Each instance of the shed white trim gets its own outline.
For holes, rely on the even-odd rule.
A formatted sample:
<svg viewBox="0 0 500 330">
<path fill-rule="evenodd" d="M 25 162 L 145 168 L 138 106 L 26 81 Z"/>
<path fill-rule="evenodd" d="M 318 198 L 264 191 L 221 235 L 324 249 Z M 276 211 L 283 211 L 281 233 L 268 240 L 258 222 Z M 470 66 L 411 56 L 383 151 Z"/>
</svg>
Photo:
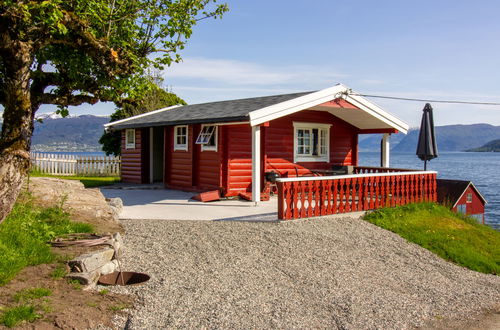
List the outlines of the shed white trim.
<svg viewBox="0 0 500 330">
<path fill-rule="evenodd" d="M 304 110 L 313 108 L 326 102 L 341 98 L 352 104 L 360 110 L 345 109 L 343 108 L 332 109 L 330 112 L 353 125 L 361 129 L 386 128 L 392 128 L 406 134 L 409 128 L 409 125 L 388 113 L 374 103 L 361 96 L 353 95 L 351 90 L 342 84 L 338 84 L 332 87 L 315 92 L 286 101 L 256 110 L 249 113 L 250 121 L 250 125 L 254 126 Z M 362 113 L 358 113 L 361 109 Z"/>
<path fill-rule="evenodd" d="M 487 201 L 477 188 L 475 186 L 472 182 L 469 182 L 469 183 L 460 196 L 455 202 L 453 206 L 451 207 L 453 208 L 456 206 L 465 193 L 469 187 L 471 187 L 476 191 L 479 196 L 484 202 L 485 204 L 489 203 Z"/>
</svg>

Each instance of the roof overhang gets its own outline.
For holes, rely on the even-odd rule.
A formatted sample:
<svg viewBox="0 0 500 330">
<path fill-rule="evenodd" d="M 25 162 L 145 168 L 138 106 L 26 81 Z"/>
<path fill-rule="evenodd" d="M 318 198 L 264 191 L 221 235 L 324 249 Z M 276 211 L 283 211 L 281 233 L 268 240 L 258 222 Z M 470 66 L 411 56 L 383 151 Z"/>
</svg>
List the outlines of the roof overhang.
<svg viewBox="0 0 500 330">
<path fill-rule="evenodd" d="M 249 114 L 251 126 L 255 126 L 304 110 L 311 110 L 326 111 L 345 121 L 361 130 L 396 130 L 406 134 L 409 128 L 409 125 L 385 111 L 380 107 L 374 103 L 360 96 L 342 84 L 338 84 L 332 87 L 315 92 L 290 100 L 276 104 L 250 112 Z M 328 102 L 340 99 L 348 102 L 349 106 L 328 106 Z"/>
<path fill-rule="evenodd" d="M 129 121 L 139 118 L 149 116 L 153 114 L 162 112 L 170 110 L 181 106 L 183 105 L 176 105 L 172 106 L 156 110 L 148 112 L 130 117 L 124 119 L 111 122 L 103 125 L 106 131 L 110 130 L 114 126 L 119 124 L 121 125 L 125 124 Z M 128 127 L 123 127 L 126 128 Z"/>
</svg>

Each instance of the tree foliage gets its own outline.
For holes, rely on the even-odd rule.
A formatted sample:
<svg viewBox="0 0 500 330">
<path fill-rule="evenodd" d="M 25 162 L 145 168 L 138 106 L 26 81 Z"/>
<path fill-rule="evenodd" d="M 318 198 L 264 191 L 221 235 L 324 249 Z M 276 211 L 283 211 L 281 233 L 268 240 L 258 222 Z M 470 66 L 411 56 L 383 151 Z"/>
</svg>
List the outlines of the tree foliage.
<svg viewBox="0 0 500 330">
<path fill-rule="evenodd" d="M 29 153 L 35 113 L 41 104 L 57 105 L 63 115 L 67 114 L 67 106 L 88 103 L 93 104 L 99 101 L 110 101 L 119 102 L 139 99 L 147 91 L 153 88 L 145 73 L 149 67 L 161 69 L 180 59 L 179 51 L 183 49 L 198 21 L 208 18 L 220 18 L 228 9 L 226 4 L 220 4 L 215 0 L 0 0 L 0 103 L 4 106 L 3 122 L 0 143 L 0 223 L 10 210 L 20 190 L 21 183 L 29 168 Z"/>
<path fill-rule="evenodd" d="M 122 107 L 118 108 L 111 116 L 111 122 L 159 109 L 175 105 L 185 105 L 186 102 L 173 93 L 167 91 L 155 85 L 156 86 L 152 88 L 147 92 L 146 92 L 142 99 L 137 102 L 131 103 L 124 103 Z M 117 131 L 111 131 L 109 132 L 104 132 L 99 141 L 102 145 L 102 150 L 108 155 L 113 155 L 117 156 L 121 154 L 121 132 Z"/>
</svg>

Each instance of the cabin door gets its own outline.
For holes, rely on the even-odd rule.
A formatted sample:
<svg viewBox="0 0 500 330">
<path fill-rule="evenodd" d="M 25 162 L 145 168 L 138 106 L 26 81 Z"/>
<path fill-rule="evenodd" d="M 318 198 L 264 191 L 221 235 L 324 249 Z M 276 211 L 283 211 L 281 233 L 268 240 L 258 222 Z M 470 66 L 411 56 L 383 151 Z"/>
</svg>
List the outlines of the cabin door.
<svg viewBox="0 0 500 330">
<path fill-rule="evenodd" d="M 150 129 L 150 183 L 163 182 L 164 166 L 164 127 L 154 127 Z"/>
</svg>

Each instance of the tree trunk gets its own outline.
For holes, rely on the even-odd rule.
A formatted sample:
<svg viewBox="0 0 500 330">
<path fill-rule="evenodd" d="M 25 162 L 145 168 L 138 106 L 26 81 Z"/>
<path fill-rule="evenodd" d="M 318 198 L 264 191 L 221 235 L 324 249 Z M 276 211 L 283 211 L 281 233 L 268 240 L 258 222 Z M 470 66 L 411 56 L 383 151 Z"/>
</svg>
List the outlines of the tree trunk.
<svg viewBox="0 0 500 330">
<path fill-rule="evenodd" d="M 33 60 L 33 50 L 30 43 L 11 40 L 8 32 L 0 33 L 0 56 L 4 66 L 3 101 L 4 108 L 2 132 L 0 138 L 0 224 L 10 212 L 20 192 L 24 179 L 29 171 L 30 163 L 29 153 L 34 124 L 33 125 L 34 110 L 31 102 L 30 87 L 30 70 Z"/>
</svg>

